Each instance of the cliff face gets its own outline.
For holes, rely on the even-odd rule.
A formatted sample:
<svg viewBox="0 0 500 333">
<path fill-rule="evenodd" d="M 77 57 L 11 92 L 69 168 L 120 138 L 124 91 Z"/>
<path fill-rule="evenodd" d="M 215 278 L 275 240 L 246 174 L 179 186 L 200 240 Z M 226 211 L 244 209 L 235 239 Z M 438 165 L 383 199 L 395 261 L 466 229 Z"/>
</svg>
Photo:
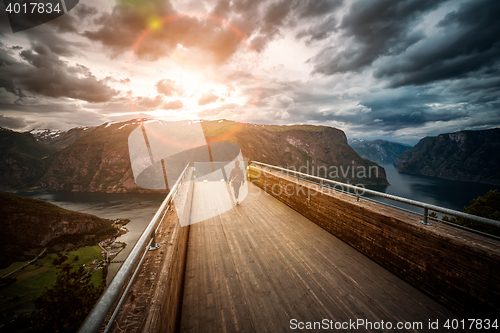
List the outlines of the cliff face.
<svg viewBox="0 0 500 333">
<path fill-rule="evenodd" d="M 42 187 L 55 190 L 61 190 L 120 193 L 129 192 L 152 192 L 138 187 L 135 183 L 131 167 L 128 148 L 128 136 L 133 129 L 139 125 L 134 121 L 119 123 L 107 123 L 92 129 L 91 132 L 79 138 L 61 151 L 39 183 Z"/>
<path fill-rule="evenodd" d="M 385 170 L 376 164 L 362 158 L 349 146 L 344 132 L 338 129 L 324 126 L 301 125 L 285 126 L 245 124 L 228 121 L 220 122 L 216 121 L 206 122 L 201 123 L 208 141 L 215 141 L 229 133 L 233 133 L 227 141 L 238 144 L 245 159 L 285 167 L 293 166 L 296 170 L 315 175 L 325 177 L 324 167 L 318 172 L 318 166 L 326 167 L 326 175 L 333 180 L 358 184 L 374 184 L 387 185 Z M 364 175 L 362 170 L 367 171 Z"/>
<path fill-rule="evenodd" d="M 338 129 L 322 126 L 299 125 L 291 126 L 281 126 L 246 124 L 229 121 L 203 121 L 202 126 L 207 141 L 228 141 L 239 145 L 245 158 L 284 167 L 290 166 L 307 173 L 318 175 L 318 167 L 323 166 L 319 175 L 343 182 L 348 181 L 357 184 L 387 184 L 384 168 L 362 158 L 348 145 L 345 133 Z M 134 179 L 129 156 L 128 136 L 139 124 L 135 119 L 127 122 L 111 123 L 88 129 L 80 128 L 50 136 L 45 145 L 37 141 L 28 133 L 17 134 L 30 136 L 34 144 L 43 147 L 52 154 L 43 168 L 39 168 L 29 182 L 18 181 L 16 185 L 27 187 L 34 185 L 53 190 L 62 190 L 119 193 L 130 192 L 153 192 L 138 186 Z M 30 170 L 38 168 L 40 161 L 30 164 Z M 53 147 L 59 147 L 67 145 L 64 149 L 55 151 Z"/>
<path fill-rule="evenodd" d="M 447 179 L 469 181 L 500 185 L 500 147 L 500 129 L 477 131 L 463 131 L 454 133 L 442 134 L 436 137 L 428 137 L 423 139 L 414 147 L 396 158 L 394 165 L 399 167 L 398 172 L 437 177 Z"/>
<path fill-rule="evenodd" d="M 19 133 L 6 129 L 0 128 L 0 189 L 8 190 L 22 186 L 30 185 L 34 183 L 46 172 L 53 160 L 56 149 L 45 145 L 34 138 L 32 134 L 28 133 Z"/>
<path fill-rule="evenodd" d="M 355 141 L 349 145 L 362 157 L 376 163 L 393 163 L 396 157 L 400 155 L 411 148 L 411 146 L 405 145 L 398 143 L 382 140 L 376 140 L 372 141 Z"/>
<path fill-rule="evenodd" d="M 422 152 L 427 145 L 433 143 L 436 137 L 426 137 L 422 139 L 414 146 L 414 147 L 404 152 L 398 156 L 394 159 L 393 164 L 394 166 L 398 167 L 403 163 L 407 161 L 416 153 L 416 157 L 421 156 Z"/>
<path fill-rule="evenodd" d="M 0 193 L 0 226 L 2 230 L 0 234 L 0 267 L 4 267 L 16 260 L 25 260 L 45 246 L 72 246 L 95 244 L 101 239 L 115 234 L 116 230 L 111 225 L 111 221 L 88 214 L 67 210 L 41 200 L 22 197 L 5 193 Z"/>
</svg>

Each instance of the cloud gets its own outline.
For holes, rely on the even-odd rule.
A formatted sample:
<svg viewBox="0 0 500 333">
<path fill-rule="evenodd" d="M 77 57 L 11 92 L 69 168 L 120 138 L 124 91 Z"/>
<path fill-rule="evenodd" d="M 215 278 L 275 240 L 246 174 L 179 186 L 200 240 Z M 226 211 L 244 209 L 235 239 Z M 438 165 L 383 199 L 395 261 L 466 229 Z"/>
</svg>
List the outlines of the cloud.
<svg viewBox="0 0 500 333">
<path fill-rule="evenodd" d="M 58 57 L 58 55 L 51 51 L 50 47 L 43 45 L 37 45 L 32 49 L 24 50 L 19 53 L 24 62 L 15 61 L 4 48 L 0 47 L 0 78 L 0 86 L 22 98 L 26 96 L 27 92 L 54 98 L 58 98 L 65 97 L 84 101 L 92 103 L 97 102 L 104 102 L 110 100 L 119 93 L 107 85 L 101 80 L 96 79 L 84 66 L 70 66 Z"/>
<path fill-rule="evenodd" d="M 75 16 L 81 18 L 79 19 L 84 19 L 91 16 L 95 15 L 98 13 L 98 9 L 95 7 L 90 6 L 83 3 L 79 3 L 76 7 L 71 13 L 75 12 Z"/>
<path fill-rule="evenodd" d="M 19 129 L 24 127 L 28 125 L 27 124 L 24 118 L 18 117 L 10 117 L 2 115 L 0 115 L 0 127 L 8 128 L 13 129 Z"/>
<path fill-rule="evenodd" d="M 398 1 L 386 0 L 361 0 L 355 2 L 351 5 L 347 14 L 343 16 L 339 29 L 344 40 L 343 47 L 338 44 L 324 48 L 321 52 L 311 59 L 314 64 L 314 72 L 329 75 L 353 71 L 358 71 L 370 65 L 381 56 L 399 54 L 425 37 L 422 32 L 412 30 L 416 22 L 426 13 L 440 5 L 444 0 L 402 0 Z"/>
<path fill-rule="evenodd" d="M 331 33 L 337 29 L 337 22 L 334 16 L 329 16 L 319 22 L 315 23 L 308 27 L 309 28 L 302 29 L 296 34 L 296 38 L 309 37 L 308 43 L 309 42 L 322 40 L 328 37 Z"/>
<path fill-rule="evenodd" d="M 112 12 L 101 15 L 96 21 L 98 25 L 97 29 L 87 30 L 82 34 L 91 40 L 100 42 L 114 57 L 131 50 L 141 35 L 148 27 L 153 22 L 165 19 L 163 25 L 158 26 L 143 40 L 138 44 L 134 51 L 140 59 L 155 61 L 162 57 L 171 56 L 178 50 L 178 44 L 185 49 L 195 48 L 204 55 L 205 61 L 217 66 L 226 63 L 242 44 L 242 38 L 241 33 L 252 41 L 252 47 L 261 52 L 269 42 L 282 35 L 283 30 L 297 24 L 297 20 L 323 16 L 336 10 L 344 1 L 339 0 L 290 1 L 286 0 L 277 1 L 253 0 L 219 0 L 212 11 L 212 16 L 190 16 L 178 13 L 168 1 L 157 1 L 135 2 L 118 1 Z M 230 25 L 222 24 L 222 19 Z"/>
<path fill-rule="evenodd" d="M 483 76 L 493 76 L 498 77 L 500 73 L 500 41 L 499 37 L 500 25 L 497 15 L 500 11 L 500 2 L 493 0 L 479 0 L 462 3 L 458 9 L 448 14 L 437 26 L 441 29 L 436 36 L 430 37 L 420 43 L 415 47 L 396 57 L 392 57 L 383 61 L 374 73 L 375 78 L 388 78 L 390 87 L 398 87 L 408 85 L 421 85 L 442 80 L 457 78 L 462 78 L 472 73 Z"/>
<path fill-rule="evenodd" d="M 271 97 L 267 99 L 269 101 L 269 105 L 274 109 L 285 109 L 294 103 L 294 99 L 286 95 L 282 94 L 278 94 Z"/>
<path fill-rule="evenodd" d="M 15 35 L 16 36 L 23 36 L 27 38 L 32 45 L 44 45 L 49 47 L 51 51 L 59 55 L 66 56 L 73 56 L 78 54 L 77 49 L 82 47 L 84 44 L 71 40 L 67 40 L 61 37 L 61 33 L 69 32 L 76 33 L 78 24 L 82 22 L 72 14 L 74 11 L 71 12 L 39 26 L 29 29 Z M 12 30 L 9 23 L 10 22 L 4 9 L 4 3 L 0 1 L 0 36 L 12 35 Z"/>
<path fill-rule="evenodd" d="M 101 15 L 97 20 L 98 28 L 92 31 L 88 30 L 82 34 L 91 40 L 99 42 L 115 56 L 131 50 L 141 34 L 146 31 L 148 24 L 168 17 L 164 24 L 153 31 L 134 49 L 135 54 L 141 59 L 153 61 L 165 56 L 170 56 L 181 44 L 183 48 L 196 48 L 211 55 L 204 58 L 212 60 L 217 64 L 225 62 L 237 49 L 241 41 L 232 31 L 218 22 L 204 17 L 198 18 L 194 16 L 181 15 L 173 10 L 171 4 L 167 1 L 160 1 L 138 2 L 131 5 L 127 2 L 121 1 L 114 7 L 112 12 Z"/>
<path fill-rule="evenodd" d="M 304 18 L 313 18 L 331 13 L 341 6 L 343 4 L 343 0 L 302 0 L 296 2 L 296 11 L 298 12 L 298 16 Z"/>
<path fill-rule="evenodd" d="M 166 96 L 181 95 L 183 94 L 183 89 L 179 86 L 177 84 L 174 80 L 166 79 L 164 79 L 157 82 L 156 86 L 158 93 L 160 93 Z"/>
<path fill-rule="evenodd" d="M 137 97 L 135 100 L 136 104 L 142 109 L 146 110 L 150 110 L 159 108 L 163 103 L 164 102 L 162 96 L 158 95 L 153 98 L 151 97 Z"/>
<path fill-rule="evenodd" d="M 212 93 L 205 93 L 207 94 L 203 94 L 198 100 L 198 105 L 205 105 L 216 101 L 220 98 Z"/>
<path fill-rule="evenodd" d="M 167 102 L 163 104 L 162 109 L 169 110 L 177 110 L 183 108 L 184 105 L 183 104 L 181 100 L 177 100 L 173 101 Z"/>
</svg>

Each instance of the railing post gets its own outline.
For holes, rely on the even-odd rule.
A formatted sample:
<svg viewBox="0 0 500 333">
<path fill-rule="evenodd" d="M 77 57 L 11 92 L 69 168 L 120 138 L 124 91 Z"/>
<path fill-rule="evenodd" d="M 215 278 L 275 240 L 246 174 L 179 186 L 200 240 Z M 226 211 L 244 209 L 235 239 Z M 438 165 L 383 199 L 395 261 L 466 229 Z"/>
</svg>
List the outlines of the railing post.
<svg viewBox="0 0 500 333">
<path fill-rule="evenodd" d="M 160 244 L 156 243 L 156 230 L 154 230 L 152 236 L 152 240 L 151 244 L 148 249 L 150 251 L 156 250 L 160 248 L 161 246 Z"/>
<path fill-rule="evenodd" d="M 424 208 L 424 210 L 423 221 L 420 221 L 421 224 L 428 225 L 433 225 L 429 222 L 428 221 L 428 208 Z"/>
<path fill-rule="evenodd" d="M 360 200 L 359 190 L 357 188 L 356 190 L 356 201 L 359 202 Z"/>
<path fill-rule="evenodd" d="M 321 179 L 320 184 L 321 192 L 323 189 L 323 179 L 322 181 Z"/>
</svg>

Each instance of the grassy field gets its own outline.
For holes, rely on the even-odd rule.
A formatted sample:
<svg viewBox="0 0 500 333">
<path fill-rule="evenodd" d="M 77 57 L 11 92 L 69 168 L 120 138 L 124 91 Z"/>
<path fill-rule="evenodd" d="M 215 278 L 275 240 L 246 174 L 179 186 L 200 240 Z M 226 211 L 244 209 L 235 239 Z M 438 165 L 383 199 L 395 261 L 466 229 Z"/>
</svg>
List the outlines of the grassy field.
<svg viewBox="0 0 500 333">
<path fill-rule="evenodd" d="M 0 277 L 1 277 L 14 271 L 29 262 L 30 261 L 25 261 L 23 262 L 14 262 L 6 268 L 0 269 Z"/>
<path fill-rule="evenodd" d="M 6 313 L 21 307 L 43 292 L 44 288 L 50 286 L 56 281 L 57 271 L 57 265 L 53 264 L 54 260 L 59 256 L 55 253 L 50 253 L 39 259 L 30 265 L 10 276 L 16 279 L 16 281 L 8 285 L 0 287 L 0 312 Z M 88 246 L 77 250 L 63 253 L 68 257 L 67 261 L 71 263 L 76 268 L 84 264 L 90 264 L 94 259 L 102 260 L 101 249 L 99 246 Z M 27 262 L 16 262 L 4 269 L 2 275 L 6 274 L 24 265 Z M 102 270 L 99 270 L 92 275 L 92 281 L 96 287 L 102 282 Z"/>
</svg>

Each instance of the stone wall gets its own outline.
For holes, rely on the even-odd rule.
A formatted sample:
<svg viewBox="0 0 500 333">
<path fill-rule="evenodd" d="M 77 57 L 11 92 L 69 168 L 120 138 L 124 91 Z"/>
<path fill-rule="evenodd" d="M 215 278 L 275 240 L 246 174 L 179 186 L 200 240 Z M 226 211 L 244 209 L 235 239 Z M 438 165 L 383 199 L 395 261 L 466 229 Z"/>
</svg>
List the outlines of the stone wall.
<svg viewBox="0 0 500 333">
<path fill-rule="evenodd" d="M 329 232 L 360 251 L 387 269 L 466 318 L 497 318 L 500 311 L 500 242 L 466 231 L 436 222 L 431 227 L 418 223 L 422 219 L 417 216 L 386 207 L 363 199 L 358 203 L 354 197 L 331 190 L 321 189 L 316 185 L 277 173 L 271 173 L 252 166 L 249 175 L 252 182 Z"/>
</svg>

